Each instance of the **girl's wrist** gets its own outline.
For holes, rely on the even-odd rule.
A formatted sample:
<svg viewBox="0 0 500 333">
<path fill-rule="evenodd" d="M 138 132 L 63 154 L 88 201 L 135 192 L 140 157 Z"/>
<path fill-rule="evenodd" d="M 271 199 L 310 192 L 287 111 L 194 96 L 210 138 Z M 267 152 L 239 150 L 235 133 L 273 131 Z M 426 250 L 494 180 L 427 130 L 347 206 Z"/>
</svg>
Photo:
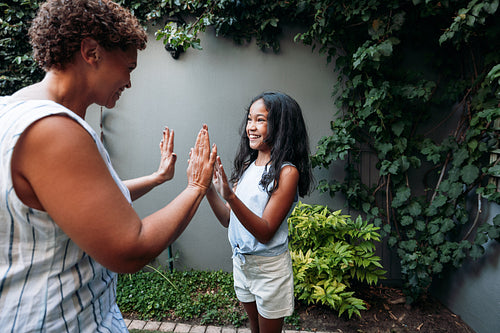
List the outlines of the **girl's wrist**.
<svg viewBox="0 0 500 333">
<path fill-rule="evenodd" d="M 231 203 L 236 197 L 235 193 L 232 191 L 230 191 L 229 195 L 228 195 L 223 198 L 227 201 L 225 202 Z"/>
</svg>

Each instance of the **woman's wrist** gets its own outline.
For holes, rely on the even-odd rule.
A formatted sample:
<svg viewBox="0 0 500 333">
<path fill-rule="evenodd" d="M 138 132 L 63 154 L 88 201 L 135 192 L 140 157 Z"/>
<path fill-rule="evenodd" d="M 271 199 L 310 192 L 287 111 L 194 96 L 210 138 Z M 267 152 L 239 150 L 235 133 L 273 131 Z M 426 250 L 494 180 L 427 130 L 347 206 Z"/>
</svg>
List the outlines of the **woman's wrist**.
<svg viewBox="0 0 500 333">
<path fill-rule="evenodd" d="M 159 173 L 155 171 L 150 176 L 152 180 L 151 181 L 154 185 L 155 186 L 161 185 L 161 184 L 165 183 L 168 179 L 164 177 L 162 177 Z"/>
</svg>

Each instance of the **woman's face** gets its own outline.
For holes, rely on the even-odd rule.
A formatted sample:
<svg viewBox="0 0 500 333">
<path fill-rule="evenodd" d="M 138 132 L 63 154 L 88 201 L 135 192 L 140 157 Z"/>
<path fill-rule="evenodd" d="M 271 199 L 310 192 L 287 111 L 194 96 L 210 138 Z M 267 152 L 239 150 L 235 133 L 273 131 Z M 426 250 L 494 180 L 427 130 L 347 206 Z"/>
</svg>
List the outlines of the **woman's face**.
<svg viewBox="0 0 500 333">
<path fill-rule="evenodd" d="M 268 133 L 268 120 L 267 122 L 268 113 L 263 100 L 259 99 L 252 104 L 249 111 L 247 120 L 246 131 L 247 136 L 249 140 L 249 144 L 250 148 L 255 150 L 262 151 L 269 151 L 270 148 L 268 146 L 264 141 L 267 137 Z"/>
<path fill-rule="evenodd" d="M 106 107 L 107 108 L 113 108 L 120 97 L 124 89 L 131 87 L 130 74 L 137 66 L 137 50 L 132 47 L 124 51 L 120 49 L 102 52 L 102 56 L 101 69 L 99 77 L 98 89 L 98 104 Z"/>
</svg>

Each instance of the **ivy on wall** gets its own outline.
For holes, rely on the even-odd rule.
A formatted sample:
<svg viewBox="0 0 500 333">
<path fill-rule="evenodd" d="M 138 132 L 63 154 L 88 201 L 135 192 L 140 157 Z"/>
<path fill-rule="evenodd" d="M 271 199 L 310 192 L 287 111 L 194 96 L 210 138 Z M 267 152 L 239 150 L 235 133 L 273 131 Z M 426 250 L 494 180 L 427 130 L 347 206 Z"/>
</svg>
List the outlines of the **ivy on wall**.
<svg viewBox="0 0 500 333">
<path fill-rule="evenodd" d="M 22 87 L 38 81 L 43 78 L 43 71 L 39 69 L 34 61 L 31 57 L 31 47 L 28 42 L 28 35 L 29 23 L 34 17 L 38 8 L 38 1 L 11 0 L 7 3 L 3 2 L 0 3 L 0 74 L 0 96 L 8 95 Z"/>
<path fill-rule="evenodd" d="M 490 158 L 490 153 L 499 148 L 499 128 L 494 125 L 500 114 L 500 20 L 497 20 L 499 0 L 353 0 L 349 1 L 307 0 L 288 1 L 276 0 L 190 0 L 122 0 L 117 2 L 131 9 L 142 22 L 156 30 L 157 39 L 162 41 L 175 58 L 190 48 L 201 49 L 203 44 L 198 35 L 209 27 L 219 36 L 231 38 L 238 44 L 255 41 L 263 50 L 279 51 L 279 39 L 283 27 L 296 26 L 304 31 L 295 36 L 295 41 L 308 45 L 324 54 L 327 61 L 334 61 L 339 75 L 338 85 L 332 87 L 339 113 L 331 123 L 332 133 L 320 141 L 312 159 L 314 166 L 328 168 L 334 161 L 345 160 L 346 179 L 323 179 L 318 187 L 331 195 L 343 193 L 351 207 L 363 213 L 368 219 L 381 228 L 400 258 L 405 291 L 410 303 L 426 291 L 435 276 L 439 276 L 446 267 L 459 267 L 467 256 L 478 258 L 484 254 L 484 243 L 500 237 L 500 215 L 493 218 L 493 224 L 484 223 L 488 212 L 481 208 L 484 200 L 500 204 L 500 195 L 493 179 L 500 176 L 498 160 Z M 25 35 L 29 21 L 37 7 L 37 1 L 13 0 L 8 3 L 0 3 L 1 16 L 0 49 L 2 60 L 0 67 L 1 95 L 8 94 L 22 86 L 40 79 L 41 74 L 31 60 Z M 368 156 L 376 160 L 375 167 L 379 177 L 373 182 L 368 184 L 364 159 Z"/>
</svg>

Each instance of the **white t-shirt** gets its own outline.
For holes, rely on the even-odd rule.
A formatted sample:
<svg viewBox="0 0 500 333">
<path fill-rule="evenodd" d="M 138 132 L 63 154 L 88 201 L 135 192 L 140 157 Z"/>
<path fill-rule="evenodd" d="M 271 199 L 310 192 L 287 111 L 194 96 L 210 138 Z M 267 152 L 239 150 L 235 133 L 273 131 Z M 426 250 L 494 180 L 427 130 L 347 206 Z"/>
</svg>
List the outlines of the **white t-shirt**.
<svg viewBox="0 0 500 333">
<path fill-rule="evenodd" d="M 295 206 L 297 199 L 297 194 L 293 203 L 287 216 L 282 222 L 272 239 L 266 244 L 260 243 L 241 223 L 233 212 L 230 213 L 230 220 L 228 229 L 228 237 L 233 251 L 233 255 L 246 254 L 264 256 L 276 256 L 285 252 L 288 248 L 288 228 L 287 219 Z M 259 183 L 266 168 L 265 166 L 257 166 L 253 161 L 250 166 L 245 170 L 238 182 L 235 193 L 242 202 L 255 214 L 261 217 L 268 202 L 270 197 L 267 192 Z M 273 182 L 270 182 L 269 188 L 273 187 Z M 285 163 L 282 167 L 286 165 L 293 165 L 289 163 Z"/>
</svg>

